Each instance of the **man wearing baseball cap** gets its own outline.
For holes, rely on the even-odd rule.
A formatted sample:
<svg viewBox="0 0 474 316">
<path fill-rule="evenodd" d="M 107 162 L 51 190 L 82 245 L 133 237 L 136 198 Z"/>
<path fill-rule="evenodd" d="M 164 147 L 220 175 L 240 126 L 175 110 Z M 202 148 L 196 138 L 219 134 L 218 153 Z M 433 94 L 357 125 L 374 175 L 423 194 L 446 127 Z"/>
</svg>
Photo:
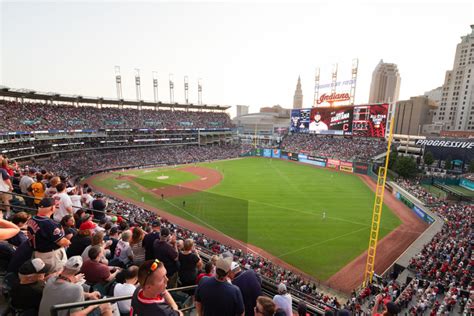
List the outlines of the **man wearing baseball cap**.
<svg viewBox="0 0 474 316">
<path fill-rule="evenodd" d="M 10 293 L 12 306 L 16 309 L 27 310 L 34 310 L 38 312 L 44 289 L 44 281 L 45 273 L 47 270 L 45 263 L 39 258 L 30 259 L 20 266 L 18 275 L 19 277 L 19 284 L 14 285 Z"/>
<path fill-rule="evenodd" d="M 81 269 L 83 262 L 82 258 L 79 256 L 74 256 L 68 259 L 61 274 L 56 277 L 52 277 L 46 282 L 39 310 L 39 315 L 49 315 L 51 307 L 55 305 L 69 303 L 100 299 L 101 296 L 99 292 L 85 293 L 81 284 L 84 283 L 83 274 L 78 274 Z M 98 308 L 100 309 L 100 315 L 112 315 L 110 304 L 101 304 L 100 306 L 94 305 L 84 308 L 79 307 L 74 309 L 64 310 L 59 311 L 58 315 L 63 316 L 74 315 L 74 312 L 81 311 L 81 315 L 86 315 Z"/>
<path fill-rule="evenodd" d="M 232 258 L 225 258 L 221 256 L 218 259 L 216 263 L 216 273 L 215 277 L 203 278 L 200 282 L 195 293 L 195 299 L 196 309 L 199 316 L 243 315 L 245 310 L 242 295 L 240 289 L 236 286 L 228 282 L 227 277 L 231 270 Z"/>
<path fill-rule="evenodd" d="M 60 224 L 53 221 L 50 217 L 56 212 L 56 204 L 54 198 L 43 198 L 38 205 L 37 215 L 29 219 L 26 224 L 29 243 L 33 250 L 33 257 L 42 259 L 46 266 L 48 274 L 61 270 L 67 259 L 66 253 L 64 247 L 68 247 L 70 245 L 70 241 L 65 237 L 64 232 Z"/>
</svg>

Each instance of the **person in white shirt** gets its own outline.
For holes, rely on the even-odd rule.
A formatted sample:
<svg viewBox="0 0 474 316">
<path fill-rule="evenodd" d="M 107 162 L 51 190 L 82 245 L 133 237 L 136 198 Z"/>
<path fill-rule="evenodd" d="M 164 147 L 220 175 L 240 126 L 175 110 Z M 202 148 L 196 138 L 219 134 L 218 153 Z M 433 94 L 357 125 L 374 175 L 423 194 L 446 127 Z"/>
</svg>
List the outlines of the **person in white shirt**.
<svg viewBox="0 0 474 316">
<path fill-rule="evenodd" d="M 136 289 L 136 285 L 138 281 L 138 272 L 139 268 L 136 266 L 131 266 L 122 272 L 126 281 L 123 284 L 119 283 L 115 285 L 113 293 L 114 297 L 132 295 Z M 124 314 L 130 312 L 131 304 L 131 300 L 123 300 L 118 302 L 119 311 Z"/>
<path fill-rule="evenodd" d="M 321 116 L 319 112 L 316 112 L 314 116 L 314 121 L 312 121 L 309 125 L 309 131 L 312 132 L 319 133 L 322 131 L 326 131 L 328 130 L 328 126 L 322 121 L 321 120 Z"/>
<path fill-rule="evenodd" d="M 88 208 L 92 208 L 91 204 L 94 199 L 92 195 L 92 190 L 89 186 L 86 190 L 86 192 L 82 194 L 82 202 L 84 207 Z"/>
<path fill-rule="evenodd" d="M 66 192 L 66 184 L 64 183 L 59 183 L 56 187 L 58 193 L 53 196 L 54 199 L 59 199 L 59 205 L 58 210 L 54 213 L 53 218 L 56 222 L 60 222 L 63 217 L 68 214 L 73 215 L 73 205 L 71 199 L 67 193 Z"/>
<path fill-rule="evenodd" d="M 73 213 L 76 213 L 81 207 L 82 209 L 81 196 L 79 192 L 77 187 L 69 187 L 71 188 L 67 188 L 66 191 L 69 196 L 71 200 L 73 209 Z"/>
<path fill-rule="evenodd" d="M 287 288 L 285 284 L 281 282 L 278 286 L 278 294 L 273 297 L 273 301 L 275 304 L 277 309 L 281 309 L 285 312 L 286 316 L 291 316 L 293 315 L 292 308 L 292 299 L 291 295 L 287 293 Z"/>
</svg>

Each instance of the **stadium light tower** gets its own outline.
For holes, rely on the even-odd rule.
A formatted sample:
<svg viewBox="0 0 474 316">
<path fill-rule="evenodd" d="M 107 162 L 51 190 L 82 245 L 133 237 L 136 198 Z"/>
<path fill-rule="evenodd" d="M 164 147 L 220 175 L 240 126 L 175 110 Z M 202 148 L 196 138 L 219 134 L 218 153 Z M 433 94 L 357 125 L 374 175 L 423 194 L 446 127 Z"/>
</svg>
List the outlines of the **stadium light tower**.
<svg viewBox="0 0 474 316">
<path fill-rule="evenodd" d="M 174 102 L 174 87 L 173 78 L 173 74 L 169 74 L 169 80 L 170 96 L 170 104 L 173 104 Z"/>
<path fill-rule="evenodd" d="M 154 101 L 156 103 L 158 103 L 158 73 L 155 71 L 152 72 L 153 83 Z"/>
<path fill-rule="evenodd" d="M 188 76 L 185 76 L 184 79 L 184 88 L 185 100 L 185 104 L 189 104 L 189 89 L 188 80 Z"/>
<path fill-rule="evenodd" d="M 337 79 L 338 68 L 338 64 L 336 62 L 334 65 L 333 63 L 332 74 L 331 90 L 331 94 L 336 93 Z"/>
<path fill-rule="evenodd" d="M 136 68 L 135 71 L 135 77 L 136 91 L 136 95 L 137 101 L 141 101 L 141 94 L 140 77 L 140 70 Z"/>
<path fill-rule="evenodd" d="M 200 77 L 198 80 L 198 105 L 202 105 L 202 80 Z"/>
<path fill-rule="evenodd" d="M 358 62 L 359 64 L 358 58 L 354 58 L 352 62 L 352 72 L 350 96 L 350 105 L 354 105 L 355 101 L 355 96 L 357 80 L 358 66 Z"/>
<path fill-rule="evenodd" d="M 122 90 L 122 83 L 120 71 L 120 66 L 115 66 L 115 77 L 116 81 L 117 99 L 119 100 L 123 99 Z"/>
<path fill-rule="evenodd" d="M 319 98 L 319 94 L 320 78 L 320 67 L 316 68 L 315 79 L 315 92 L 314 96 L 313 107 L 316 107 L 318 103 L 317 103 Z"/>
</svg>

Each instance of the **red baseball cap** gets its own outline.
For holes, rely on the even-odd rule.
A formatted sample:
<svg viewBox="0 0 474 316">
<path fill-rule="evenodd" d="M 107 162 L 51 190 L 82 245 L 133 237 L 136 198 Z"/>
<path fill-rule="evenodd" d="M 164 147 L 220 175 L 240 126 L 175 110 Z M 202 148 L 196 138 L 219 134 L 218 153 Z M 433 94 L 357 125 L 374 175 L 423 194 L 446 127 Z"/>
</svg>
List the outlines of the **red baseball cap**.
<svg viewBox="0 0 474 316">
<path fill-rule="evenodd" d="M 86 230 L 93 229 L 97 226 L 96 225 L 94 222 L 90 221 L 86 221 L 81 224 L 79 229 L 82 230 Z"/>
</svg>

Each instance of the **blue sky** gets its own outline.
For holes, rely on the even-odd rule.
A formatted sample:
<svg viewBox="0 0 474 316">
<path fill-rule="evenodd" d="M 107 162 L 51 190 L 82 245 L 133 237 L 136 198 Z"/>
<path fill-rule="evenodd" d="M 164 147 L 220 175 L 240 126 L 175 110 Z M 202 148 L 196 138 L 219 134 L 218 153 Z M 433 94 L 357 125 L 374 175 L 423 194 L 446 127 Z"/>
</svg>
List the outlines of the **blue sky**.
<svg viewBox="0 0 474 316">
<path fill-rule="evenodd" d="M 267 1 L 258 3 L 200 2 L 179 3 L 171 2 L 120 2 L 1 2 L 0 6 L 1 31 L 0 36 L 0 84 L 12 87 L 90 96 L 115 97 L 114 65 L 120 65 L 123 78 L 123 96 L 128 99 L 135 99 L 134 68 L 142 70 L 142 99 L 153 100 L 152 71 L 159 71 L 159 99 L 165 102 L 169 100 L 168 74 L 173 73 L 175 84 L 175 101 L 184 102 L 184 76 L 188 75 L 190 84 L 190 102 L 197 103 L 197 79 L 203 79 L 203 102 L 209 104 L 234 105 L 238 104 L 251 105 L 251 111 L 257 111 L 259 107 L 278 104 L 291 108 L 297 77 L 301 74 L 305 106 L 311 106 L 314 92 L 314 74 L 316 66 L 321 68 L 321 83 L 330 81 L 330 70 L 333 63 L 339 62 L 339 79 L 349 79 L 352 58 L 359 57 L 359 70 L 356 103 L 367 102 L 372 71 L 380 59 L 397 64 L 402 78 L 400 98 L 407 99 L 443 84 L 445 71 L 452 68 L 456 46 L 461 36 L 470 33 L 470 24 L 474 24 L 474 2 L 428 1 L 367 2 L 333 1 L 272 3 Z"/>
</svg>

